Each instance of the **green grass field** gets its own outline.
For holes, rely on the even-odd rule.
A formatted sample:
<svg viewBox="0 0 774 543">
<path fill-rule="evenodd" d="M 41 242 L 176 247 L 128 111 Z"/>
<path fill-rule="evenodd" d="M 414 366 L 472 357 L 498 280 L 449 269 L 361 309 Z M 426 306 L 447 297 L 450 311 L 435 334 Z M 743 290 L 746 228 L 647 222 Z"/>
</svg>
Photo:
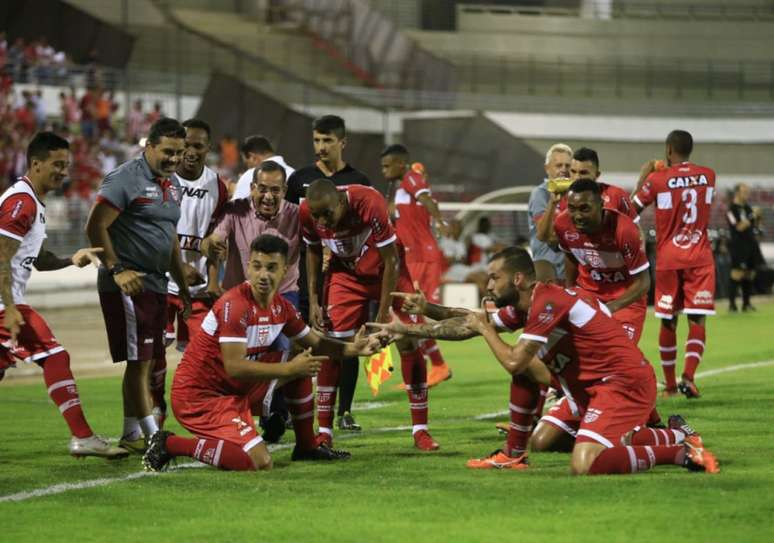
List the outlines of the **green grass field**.
<svg viewBox="0 0 774 543">
<path fill-rule="evenodd" d="M 531 454 L 531 468 L 524 472 L 472 471 L 463 467 L 468 457 L 485 455 L 502 444 L 492 424 L 506 417 L 479 417 L 507 410 L 509 380 L 480 340 L 441 346 L 454 371 L 454 378 L 431 391 L 431 430 L 442 447 L 438 453 L 424 454 L 412 449 L 406 395 L 392 389 L 399 376 L 394 376 L 377 399 L 387 405 L 357 413 L 363 434 L 337 440 L 337 446 L 352 451 L 352 461 L 332 464 L 291 463 L 288 444 L 274 452 L 275 470 L 268 473 L 227 473 L 209 469 L 180 469 L 157 475 L 142 475 L 138 456 L 112 463 L 92 458 L 77 462 L 66 454 L 67 435 L 63 421 L 47 398 L 43 384 L 0 384 L 0 513 L 4 518 L 1 541 L 10 541 L 287 541 L 569 541 L 774 541 L 774 365 L 741 368 L 701 378 L 701 372 L 774 359 L 774 303 L 761 304 L 756 314 L 720 315 L 709 320 L 707 352 L 697 380 L 704 397 L 690 402 L 682 398 L 658 401 L 661 414 L 682 413 L 721 460 L 722 473 L 713 477 L 667 466 L 636 475 L 575 478 L 568 475 L 568 454 Z M 79 386 L 88 417 L 98 433 L 115 436 L 121 427 L 120 384 L 117 378 L 81 379 Z M 657 360 L 657 320 L 650 318 L 641 345 L 651 360 Z M 12 501 L 7 496 L 69 483 L 80 487 L 58 493 Z M 356 400 L 362 403 L 374 400 L 362 378 Z M 683 320 L 680 329 L 680 342 L 687 329 Z M 181 432 L 174 420 L 168 428 Z"/>
</svg>

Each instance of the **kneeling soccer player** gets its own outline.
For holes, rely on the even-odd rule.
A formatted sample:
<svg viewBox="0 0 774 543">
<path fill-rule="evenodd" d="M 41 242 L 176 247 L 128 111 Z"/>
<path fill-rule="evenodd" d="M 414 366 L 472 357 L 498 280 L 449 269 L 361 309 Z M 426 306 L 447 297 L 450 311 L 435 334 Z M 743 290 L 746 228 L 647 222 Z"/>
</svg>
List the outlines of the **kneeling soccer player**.
<svg viewBox="0 0 774 543">
<path fill-rule="evenodd" d="M 313 430 L 314 407 L 311 377 L 318 373 L 322 360 L 330 356 L 369 356 L 382 349 L 378 339 L 365 337 L 362 329 L 350 344 L 323 337 L 308 327 L 293 306 L 276 292 L 286 271 L 288 244 L 283 240 L 273 235 L 261 235 L 252 242 L 247 281 L 233 288 L 220 298 L 203 322 L 201 331 L 188 346 L 174 377 L 171 394 L 172 410 L 180 424 L 197 437 L 183 438 L 162 430 L 154 435 L 143 458 L 146 469 L 161 472 L 175 456 L 187 456 L 220 468 L 230 470 L 267 470 L 272 468 L 272 460 L 265 443 L 257 433 L 251 413 L 251 404 L 270 404 L 272 391 L 282 386 L 293 421 L 296 443 L 292 456 L 292 460 L 335 460 L 349 458 L 349 453 L 317 444 Z M 271 347 L 281 333 L 308 349 L 287 362 L 283 360 L 285 353 Z M 325 356 L 312 356 L 311 349 Z"/>
<path fill-rule="evenodd" d="M 691 470 L 717 473 L 719 469 L 717 459 L 706 449 L 697 434 L 679 445 L 630 445 L 643 442 L 641 434 L 651 434 L 650 428 L 643 428 L 656 401 L 656 379 L 651 365 L 614 319 L 605 305 L 590 293 L 536 282 L 533 262 L 524 250 L 510 260 L 515 271 L 514 286 L 518 299 L 516 307 L 527 314 L 524 331 L 515 347 L 504 343 L 486 314 L 472 314 L 467 317 L 468 326 L 478 331 L 485 339 L 500 363 L 513 375 L 523 373 L 552 335 L 562 335 L 572 343 L 576 356 L 562 360 L 564 365 L 550 364 L 550 369 L 562 383 L 568 401 L 575 405 L 581 417 L 572 453 L 571 470 L 573 474 L 613 474 L 643 471 L 662 464 L 681 465 Z"/>
</svg>

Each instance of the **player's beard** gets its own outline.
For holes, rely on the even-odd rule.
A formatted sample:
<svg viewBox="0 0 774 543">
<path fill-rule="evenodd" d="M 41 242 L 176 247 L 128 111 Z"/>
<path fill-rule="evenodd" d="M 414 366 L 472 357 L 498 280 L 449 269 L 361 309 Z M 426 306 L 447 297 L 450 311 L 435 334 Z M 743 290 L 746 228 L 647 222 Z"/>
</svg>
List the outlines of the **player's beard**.
<svg viewBox="0 0 774 543">
<path fill-rule="evenodd" d="M 516 306 L 519 299 L 519 295 L 517 290 L 514 285 L 509 285 L 508 289 L 503 293 L 499 296 L 497 296 L 492 292 L 488 293 L 493 300 L 497 308 L 501 308 L 509 306 Z"/>
</svg>

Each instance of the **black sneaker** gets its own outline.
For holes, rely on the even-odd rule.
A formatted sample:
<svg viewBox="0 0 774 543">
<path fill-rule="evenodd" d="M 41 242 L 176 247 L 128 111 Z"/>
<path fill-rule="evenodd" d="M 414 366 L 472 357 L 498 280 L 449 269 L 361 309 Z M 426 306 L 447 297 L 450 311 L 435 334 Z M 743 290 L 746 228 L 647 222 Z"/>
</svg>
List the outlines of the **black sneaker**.
<svg viewBox="0 0 774 543">
<path fill-rule="evenodd" d="M 313 449 L 309 449 L 305 450 L 299 449 L 298 445 L 295 446 L 291 456 L 291 461 L 322 461 L 347 460 L 351 458 L 351 454 L 347 451 L 332 449 L 323 444 Z"/>
<path fill-rule="evenodd" d="M 742 308 L 742 312 L 754 312 L 758 310 L 751 304 L 744 304 Z"/>
<path fill-rule="evenodd" d="M 271 415 L 263 420 L 261 426 L 263 430 L 262 435 L 263 439 L 268 443 L 274 444 L 279 442 L 286 430 L 286 421 L 282 414 L 278 412 L 273 412 Z"/>
<path fill-rule="evenodd" d="M 168 431 L 161 430 L 152 435 L 142 459 L 143 465 L 146 471 L 162 472 L 166 470 L 169 463 L 174 457 L 167 452 L 166 444 L 167 438 L 174 434 Z"/>
<path fill-rule="evenodd" d="M 668 419 L 668 428 L 682 432 L 685 436 L 685 442 L 689 443 L 696 448 L 703 448 L 703 442 L 700 434 L 693 429 L 680 414 L 670 415 Z"/>
<path fill-rule="evenodd" d="M 693 381 L 688 379 L 683 376 L 681 380 L 678 384 L 678 390 L 683 394 L 689 399 L 693 399 L 700 398 L 701 394 Z"/>
<path fill-rule="evenodd" d="M 736 313 L 738 312 L 738 308 L 736 304 L 732 304 L 730 305 L 729 306 L 729 310 L 728 308 L 729 313 Z"/>
<path fill-rule="evenodd" d="M 362 428 L 355 420 L 352 414 L 348 411 L 344 412 L 338 419 L 338 428 L 343 431 L 354 432 L 360 432 Z"/>
</svg>

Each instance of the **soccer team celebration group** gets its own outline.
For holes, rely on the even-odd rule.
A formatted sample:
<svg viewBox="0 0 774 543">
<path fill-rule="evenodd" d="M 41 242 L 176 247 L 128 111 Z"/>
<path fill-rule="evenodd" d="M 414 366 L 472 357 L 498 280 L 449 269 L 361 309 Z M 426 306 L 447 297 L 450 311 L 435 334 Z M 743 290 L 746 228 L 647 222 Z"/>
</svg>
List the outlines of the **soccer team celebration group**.
<svg viewBox="0 0 774 543">
<path fill-rule="evenodd" d="M 262 136 L 248 137 L 242 149 L 248 167 L 231 195 L 222 179 L 205 162 L 211 147 L 210 127 L 204 120 L 162 118 L 151 126 L 142 153 L 105 175 L 86 225 L 90 246 L 61 258 L 46 248 L 45 196 L 63 185 L 71 160 L 69 142 L 50 132 L 37 133 L 27 149 L 28 171 L 0 196 L 0 375 L 20 361 L 40 365 L 47 390 L 71 430 L 70 455 L 115 458 L 137 455 L 146 470 L 163 471 L 175 457 L 188 457 L 224 470 L 265 470 L 273 468 L 267 443 L 291 426 L 295 435 L 292 461 L 343 461 L 351 454 L 333 447 L 335 400 L 351 404 L 358 356 L 372 356 L 395 343 L 410 413 L 413 447 L 430 453 L 441 448 L 430 433 L 428 387 L 450 376 L 436 341 L 482 337 L 491 352 L 480 352 L 480 365 L 498 363 L 510 379 L 509 420 L 505 445 L 489 455 L 466 461 L 468 469 L 529 469 L 529 451 L 566 451 L 572 474 L 625 474 L 666 464 L 717 474 L 720 464 L 680 414 L 662 418 L 656 408 L 657 386 L 655 371 L 638 346 L 644 324 L 651 274 L 638 221 L 642 209 L 654 205 L 656 230 L 655 313 L 660 320 L 659 348 L 667 395 L 701 396 L 693 379 L 705 347 L 705 317 L 714 313 L 715 268 L 707 229 L 716 173 L 689 160 L 694 145 L 690 133 L 676 129 L 666 137 L 664 160 L 649 160 L 642 168 L 634 194 L 599 181 L 599 157 L 592 149 L 555 144 L 545 153 L 546 180 L 534 189 L 530 199 L 530 248 L 504 247 L 486 256 L 486 294 L 479 311 L 442 306 L 438 295 L 444 264 L 433 232 L 448 233 L 424 170 L 401 144 L 389 145 L 381 154 L 381 171 L 391 187 L 386 198 L 342 158 L 347 139 L 343 118 L 326 114 L 312 123 L 315 164 L 294 171 Z M 117 446 L 94 434 L 84 414 L 67 352 L 38 312 L 24 302 L 26 286 L 33 268 L 42 271 L 98 264 L 97 286 L 112 361 L 126 364 L 122 384 L 124 424 Z M 678 313 L 689 321 L 682 375 L 676 378 Z M 166 348 L 174 342 L 184 353 L 166 392 Z M 162 428 L 169 412 L 191 436 L 176 435 Z M 359 430 L 348 409 L 339 413 L 339 429 Z M 515 344 L 500 333 L 521 331 Z M 559 399 L 543 412 L 547 393 Z"/>
</svg>

